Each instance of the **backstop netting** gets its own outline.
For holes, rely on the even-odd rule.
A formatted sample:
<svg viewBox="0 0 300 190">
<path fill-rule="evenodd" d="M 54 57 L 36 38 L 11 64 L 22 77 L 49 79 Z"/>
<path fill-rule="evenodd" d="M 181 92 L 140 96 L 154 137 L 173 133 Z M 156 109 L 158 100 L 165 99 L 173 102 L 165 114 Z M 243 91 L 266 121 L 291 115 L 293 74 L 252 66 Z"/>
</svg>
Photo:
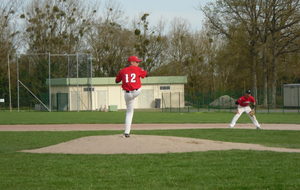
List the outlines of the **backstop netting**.
<svg viewBox="0 0 300 190">
<path fill-rule="evenodd" d="M 18 110 L 57 111 L 69 111 L 92 110 L 92 99 L 91 95 L 92 85 L 91 81 L 92 75 L 92 56 L 88 54 L 54 54 L 46 53 L 44 54 L 19 54 L 16 59 L 17 75 L 17 104 Z M 81 87 L 82 84 L 79 79 L 86 79 L 84 93 Z M 73 101 L 77 103 L 72 107 L 70 107 L 69 101 Z M 71 79 L 76 81 L 71 85 L 67 82 Z M 58 81 L 64 81 L 63 83 Z"/>
</svg>

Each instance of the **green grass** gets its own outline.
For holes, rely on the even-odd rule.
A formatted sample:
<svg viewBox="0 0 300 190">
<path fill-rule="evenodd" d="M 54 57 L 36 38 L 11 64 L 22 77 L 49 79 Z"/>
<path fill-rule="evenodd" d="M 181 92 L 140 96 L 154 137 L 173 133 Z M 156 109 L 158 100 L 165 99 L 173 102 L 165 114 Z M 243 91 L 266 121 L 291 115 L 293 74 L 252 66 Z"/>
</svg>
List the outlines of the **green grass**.
<svg viewBox="0 0 300 190">
<path fill-rule="evenodd" d="M 116 112 L 50 112 L 0 112 L 0 124 L 70 124 L 75 123 L 79 124 L 83 123 L 87 124 L 88 123 L 94 124 L 95 123 L 124 123 L 125 113 L 126 112 L 120 111 Z M 226 112 L 205 112 L 183 113 L 155 112 L 135 112 L 133 120 L 134 123 L 229 123 L 234 115 L 234 113 Z M 264 123 L 289 123 L 300 124 L 300 113 L 258 113 L 257 116 L 259 122 Z M 247 123 L 251 122 L 249 118 L 244 114 L 243 114 L 238 122 L 241 123 Z"/>
<path fill-rule="evenodd" d="M 240 150 L 224 151 L 216 151 L 185 153 L 129 155 L 125 154 L 111 155 L 82 155 L 60 154 L 34 154 L 17 152 L 21 150 L 47 146 L 85 136 L 119 134 L 123 131 L 69 131 L 67 132 L 0 132 L 0 189 L 7 190 L 74 190 L 125 189 L 141 190 L 146 189 L 167 189 L 242 190 L 293 190 L 300 189 L 300 153 L 284 153 L 265 151 L 244 151 Z M 140 134 L 189 137 L 234 142 L 252 143 L 275 147 L 300 148 L 300 131 L 251 130 L 243 129 L 203 129 L 138 131 L 133 129 L 133 134 Z M 124 123 L 125 112 L 120 111 L 107 113 L 101 112 L 11 112 L 0 112 L 0 124 L 56 124 L 89 123 Z M 135 112 L 133 123 L 229 123 L 234 114 L 226 112 L 171 113 L 161 112 Z M 293 123 L 300 124 L 300 118 L 298 113 L 260 113 L 256 116 L 261 123 Z M 238 122 L 243 123 L 249 123 L 250 119 L 244 114 Z"/>
<path fill-rule="evenodd" d="M 172 189 L 237 190 L 293 190 L 300 189 L 300 153 L 283 153 L 264 151 L 243 151 L 239 150 L 227 151 L 216 151 L 185 153 L 128 155 L 124 154 L 112 155 L 89 155 L 35 154 L 15 152 L 24 149 L 31 149 L 55 144 L 79 137 L 93 135 L 104 135 L 120 133 L 122 131 L 72 131 L 68 132 L 0 132 L 0 189 L 7 190 L 50 190 L 57 189 L 61 190 L 116 189 Z M 262 131 L 242 129 L 231 130 L 225 129 L 195 129 L 191 130 L 177 130 L 133 131 L 134 134 L 168 135 L 237 142 L 257 143 L 269 146 L 300 148 L 300 131 Z"/>
</svg>

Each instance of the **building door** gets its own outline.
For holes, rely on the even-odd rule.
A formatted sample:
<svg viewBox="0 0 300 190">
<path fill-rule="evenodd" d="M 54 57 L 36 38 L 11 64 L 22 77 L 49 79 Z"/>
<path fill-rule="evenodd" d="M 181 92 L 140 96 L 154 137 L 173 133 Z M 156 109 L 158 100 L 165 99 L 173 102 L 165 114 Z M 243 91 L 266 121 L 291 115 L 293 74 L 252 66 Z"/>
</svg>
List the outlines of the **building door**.
<svg viewBox="0 0 300 190">
<path fill-rule="evenodd" d="M 108 106 L 107 95 L 107 91 L 105 90 L 98 90 L 100 91 L 96 91 L 96 109 L 99 110 L 106 108 L 107 110 Z"/>
<path fill-rule="evenodd" d="M 79 111 L 80 109 L 80 93 L 76 91 L 72 91 L 71 94 L 70 109 L 70 111 Z"/>
<path fill-rule="evenodd" d="M 57 98 L 56 96 L 57 102 L 57 110 L 60 111 L 68 111 L 68 93 L 57 93 Z"/>
<path fill-rule="evenodd" d="M 138 108 L 154 108 L 155 104 L 154 99 L 154 90 L 152 89 L 144 89 L 146 90 L 142 90 L 141 94 L 138 97 Z"/>
</svg>

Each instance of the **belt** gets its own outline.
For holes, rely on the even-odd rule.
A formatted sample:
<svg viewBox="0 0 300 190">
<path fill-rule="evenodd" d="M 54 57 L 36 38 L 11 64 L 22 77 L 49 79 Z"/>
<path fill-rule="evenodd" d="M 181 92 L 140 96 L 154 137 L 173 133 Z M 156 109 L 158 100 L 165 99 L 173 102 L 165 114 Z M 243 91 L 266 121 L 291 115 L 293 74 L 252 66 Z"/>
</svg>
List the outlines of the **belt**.
<svg viewBox="0 0 300 190">
<path fill-rule="evenodd" d="M 140 89 L 135 89 L 131 91 L 125 91 L 126 93 L 130 93 L 138 90 Z"/>
</svg>

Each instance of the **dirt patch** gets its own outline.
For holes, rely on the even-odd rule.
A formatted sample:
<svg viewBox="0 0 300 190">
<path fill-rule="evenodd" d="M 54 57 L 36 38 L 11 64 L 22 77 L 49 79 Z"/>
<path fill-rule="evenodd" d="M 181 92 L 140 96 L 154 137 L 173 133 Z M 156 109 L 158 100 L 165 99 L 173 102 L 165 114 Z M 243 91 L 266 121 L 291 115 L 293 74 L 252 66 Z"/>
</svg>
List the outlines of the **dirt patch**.
<svg viewBox="0 0 300 190">
<path fill-rule="evenodd" d="M 35 125 L 0 125 L 0 131 L 86 131 L 107 130 L 124 130 L 124 124 L 53 124 L 43 125 L 37 124 Z M 208 124 L 191 124 L 188 123 L 184 124 L 132 124 L 132 130 L 155 130 L 162 129 L 160 130 L 182 129 L 197 129 L 220 128 L 228 128 L 229 124 L 220 123 Z M 265 130 L 300 130 L 300 124 L 262 124 L 262 128 Z M 235 129 L 255 129 L 254 125 L 249 123 L 250 124 L 236 124 Z"/>
<path fill-rule="evenodd" d="M 129 138 L 125 138 L 121 135 L 109 135 L 107 136 L 93 136 L 76 139 L 70 141 L 47 147 L 31 150 L 25 150 L 22 152 L 41 153 L 81 154 L 123 154 L 121 153 L 132 154 L 159 153 L 184 152 L 206 151 L 215 150 L 233 150 L 231 149 L 248 150 L 275 151 L 280 152 L 300 152 L 300 149 L 277 148 L 273 147 L 267 147 L 255 144 L 237 143 L 225 142 L 199 139 L 162 136 L 140 135 L 133 135 Z M 124 124 L 51 124 L 49 125 L 0 125 L 0 131 L 85 131 L 108 130 L 124 130 Z M 228 124 L 134 124 L 131 130 L 161 130 L 184 129 L 197 129 L 220 128 L 228 128 Z M 263 124 L 262 126 L 264 130 L 300 130 L 300 124 Z M 237 124 L 235 129 L 229 129 L 227 130 L 244 129 L 256 129 L 252 124 Z"/>
<path fill-rule="evenodd" d="M 138 135 L 133 135 L 129 138 L 125 138 L 121 135 L 109 135 L 105 136 L 92 136 L 79 138 L 66 142 L 50 146 L 32 150 L 24 150 L 20 152 L 41 153 L 75 154 L 135 154 L 158 153 L 192 152 L 218 150 L 234 150 L 232 149 L 247 150 L 272 151 L 281 152 L 300 152 L 300 149 L 267 147 L 256 144 L 236 143 L 190 138 L 186 138 L 167 136 Z"/>
</svg>

